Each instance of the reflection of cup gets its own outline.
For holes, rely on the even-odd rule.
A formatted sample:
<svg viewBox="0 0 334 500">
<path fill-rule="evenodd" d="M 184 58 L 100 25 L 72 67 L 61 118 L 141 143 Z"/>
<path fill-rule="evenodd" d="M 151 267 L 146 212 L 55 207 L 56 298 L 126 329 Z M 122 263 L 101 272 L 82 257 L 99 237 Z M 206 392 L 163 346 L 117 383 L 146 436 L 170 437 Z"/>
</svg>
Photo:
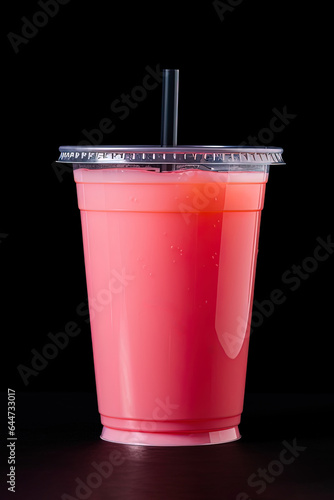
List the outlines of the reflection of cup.
<svg viewBox="0 0 334 500">
<path fill-rule="evenodd" d="M 260 219 L 270 164 L 282 163 L 281 150 L 276 148 L 182 147 L 123 147 L 61 147 L 60 161 L 73 162 L 75 179 L 81 216 L 99 412 L 103 426 L 102 439 L 118 442 L 164 445 L 189 445 L 227 442 L 240 438 L 238 427 L 243 404 L 253 291 Z M 174 165 L 171 171 L 160 168 L 162 164 Z"/>
</svg>

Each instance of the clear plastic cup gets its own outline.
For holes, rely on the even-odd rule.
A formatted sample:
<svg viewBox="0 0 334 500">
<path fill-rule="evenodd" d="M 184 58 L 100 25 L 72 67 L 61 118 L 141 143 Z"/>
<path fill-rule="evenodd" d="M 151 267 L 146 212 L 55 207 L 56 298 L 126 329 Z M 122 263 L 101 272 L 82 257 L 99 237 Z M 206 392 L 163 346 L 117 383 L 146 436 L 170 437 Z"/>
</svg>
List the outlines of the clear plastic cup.
<svg viewBox="0 0 334 500">
<path fill-rule="evenodd" d="M 217 147 L 211 146 L 181 147 L 68 147 L 61 147 L 60 161 L 73 163 L 82 228 L 98 405 L 103 426 L 102 439 L 120 443 L 152 445 L 198 445 L 228 442 L 240 438 L 238 427 L 243 406 L 251 315 L 260 220 L 270 165 L 283 163 L 280 148 Z"/>
</svg>

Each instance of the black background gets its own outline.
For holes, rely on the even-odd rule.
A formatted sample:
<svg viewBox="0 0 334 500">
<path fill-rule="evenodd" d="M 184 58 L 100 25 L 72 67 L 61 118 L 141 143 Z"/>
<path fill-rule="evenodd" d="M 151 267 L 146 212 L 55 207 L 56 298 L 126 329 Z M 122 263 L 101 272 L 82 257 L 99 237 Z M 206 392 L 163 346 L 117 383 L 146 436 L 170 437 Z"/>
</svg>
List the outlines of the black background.
<svg viewBox="0 0 334 500">
<path fill-rule="evenodd" d="M 37 428 L 52 405 L 44 393 L 94 393 L 95 387 L 89 323 L 75 311 L 77 306 L 86 300 L 86 291 L 80 221 L 74 182 L 70 172 L 57 173 L 55 165 L 60 145 L 77 144 L 85 138 L 84 130 L 97 129 L 102 119 L 110 117 L 116 128 L 111 134 L 103 134 L 102 144 L 158 144 L 160 139 L 160 111 L 161 85 L 148 92 L 147 96 L 124 120 L 110 109 L 111 103 L 141 84 L 149 66 L 154 69 L 173 67 L 180 70 L 179 144 L 239 144 L 255 136 L 259 144 L 283 146 L 286 165 L 271 168 L 262 220 L 255 292 L 257 302 L 268 300 L 273 289 L 281 289 L 287 299 L 255 328 L 251 337 L 246 393 L 285 394 L 280 404 L 291 400 L 293 394 L 303 394 L 308 409 L 317 404 L 310 413 L 309 424 L 327 422 L 323 406 L 311 394 L 329 394 L 332 390 L 332 354 L 330 346 L 333 329 L 331 318 L 334 251 L 302 280 L 294 291 L 282 279 L 282 274 L 312 256 L 320 238 L 334 240 L 331 171 L 331 155 L 323 146 L 326 141 L 327 94 L 324 85 L 328 75 L 323 60 L 327 50 L 320 26 L 327 13 L 318 9 L 306 9 L 304 2 L 243 0 L 226 12 L 222 21 L 212 2 L 113 2 L 69 0 L 27 43 L 20 44 L 16 54 L 8 38 L 5 45 L 6 70 L 3 103 L 6 110 L 3 146 L 6 160 L 1 167 L 1 204 L 0 243 L 3 337 L 7 342 L 2 390 L 11 387 L 21 394 L 21 410 L 23 414 L 39 392 L 42 409 L 30 413 L 29 430 Z M 63 331 L 68 321 L 75 321 L 82 330 L 57 357 L 25 386 L 16 368 L 20 363 L 29 366 L 32 348 L 41 350 L 48 340 L 47 333 Z M 23 16 L 31 20 L 41 8 L 33 1 L 8 5 L 6 33 L 22 34 Z M 280 132 L 266 134 L 275 110 L 294 115 Z M 66 421 L 64 408 L 52 413 L 55 421 Z"/>
</svg>

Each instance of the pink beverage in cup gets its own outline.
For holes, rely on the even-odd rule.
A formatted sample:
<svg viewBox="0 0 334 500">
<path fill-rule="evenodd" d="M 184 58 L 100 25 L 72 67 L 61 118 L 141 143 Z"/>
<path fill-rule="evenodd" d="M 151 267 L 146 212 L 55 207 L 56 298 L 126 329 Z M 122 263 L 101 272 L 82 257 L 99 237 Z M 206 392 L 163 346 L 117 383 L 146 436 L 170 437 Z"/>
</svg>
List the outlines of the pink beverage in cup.
<svg viewBox="0 0 334 500">
<path fill-rule="evenodd" d="M 282 163 L 281 149 L 209 147 L 179 148 L 83 147 L 62 147 L 60 161 L 73 161 L 82 227 L 98 404 L 103 426 L 102 438 L 115 442 L 155 445 L 192 445 L 228 442 L 240 438 L 238 427 L 243 406 L 249 337 L 260 220 L 270 163 Z M 172 171 L 160 171 L 159 161 L 174 165 Z"/>
</svg>

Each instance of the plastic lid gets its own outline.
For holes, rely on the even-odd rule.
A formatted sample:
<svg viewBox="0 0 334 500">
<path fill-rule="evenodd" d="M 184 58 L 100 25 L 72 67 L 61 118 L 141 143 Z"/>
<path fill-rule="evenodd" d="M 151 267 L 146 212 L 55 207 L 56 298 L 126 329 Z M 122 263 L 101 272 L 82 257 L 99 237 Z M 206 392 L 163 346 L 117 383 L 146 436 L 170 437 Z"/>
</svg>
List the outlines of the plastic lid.
<svg viewBox="0 0 334 500">
<path fill-rule="evenodd" d="M 175 146 L 171 147 L 151 146 L 60 146 L 60 156 L 58 162 L 88 165 L 95 164 L 96 168 L 101 168 L 102 165 L 122 165 L 138 167 L 159 164 L 174 164 L 189 168 L 199 168 L 215 170 L 225 165 L 234 166 L 246 166 L 284 164 L 282 156 L 283 148 L 273 147 L 221 146 Z"/>
</svg>

